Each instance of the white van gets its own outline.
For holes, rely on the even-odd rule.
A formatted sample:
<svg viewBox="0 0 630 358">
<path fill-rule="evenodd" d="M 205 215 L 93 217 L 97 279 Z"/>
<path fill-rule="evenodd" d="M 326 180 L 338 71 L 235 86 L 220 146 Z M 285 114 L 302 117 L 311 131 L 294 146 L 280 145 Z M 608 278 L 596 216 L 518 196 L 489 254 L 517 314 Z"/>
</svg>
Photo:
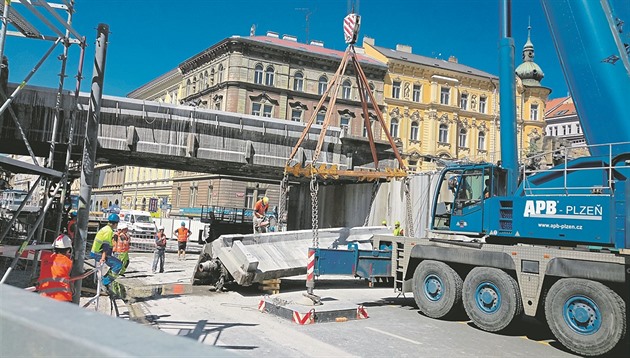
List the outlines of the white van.
<svg viewBox="0 0 630 358">
<path fill-rule="evenodd" d="M 150 213 L 146 211 L 132 210 L 121 210 L 120 214 L 119 214 L 121 222 L 123 222 L 127 224 L 132 235 L 155 235 L 157 231 L 157 228 Z"/>
</svg>

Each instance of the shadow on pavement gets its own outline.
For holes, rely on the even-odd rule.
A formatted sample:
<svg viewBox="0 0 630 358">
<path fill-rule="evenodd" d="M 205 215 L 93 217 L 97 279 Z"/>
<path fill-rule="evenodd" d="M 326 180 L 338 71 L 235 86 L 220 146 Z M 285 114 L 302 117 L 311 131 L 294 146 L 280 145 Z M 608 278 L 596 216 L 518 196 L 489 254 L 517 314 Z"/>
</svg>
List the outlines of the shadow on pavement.
<svg viewBox="0 0 630 358">
<path fill-rule="evenodd" d="M 547 325 L 532 317 L 525 316 L 518 318 L 507 328 L 499 332 L 486 332 L 486 333 L 504 336 L 523 337 L 530 340 L 539 342 L 543 341 L 555 348 L 565 353 L 574 354 L 557 341 Z M 471 320 L 466 324 L 474 329 L 481 330 Z"/>
<path fill-rule="evenodd" d="M 365 302 L 360 303 L 365 307 L 375 307 L 390 306 L 394 306 L 412 308 L 416 308 L 414 301 L 412 297 L 404 297 L 400 296 L 398 297 L 392 297 L 382 298 L 377 301 Z"/>
<path fill-rule="evenodd" d="M 367 281 L 358 279 L 326 279 L 316 281 L 315 286 L 315 292 L 317 295 L 317 290 L 334 289 L 370 289 Z M 259 296 L 267 294 L 269 293 L 261 289 L 262 285 L 257 283 L 250 286 L 241 286 L 231 283 L 233 284 L 226 284 L 225 289 L 229 291 L 237 292 L 245 297 Z M 280 278 L 280 293 L 298 292 L 302 291 L 306 292 L 306 283 L 305 279 L 292 279 Z"/>
<path fill-rule="evenodd" d="M 239 323 L 227 322 L 208 322 L 208 320 L 190 321 L 180 321 L 164 320 L 161 318 L 169 315 L 163 316 L 147 316 L 147 320 L 158 326 L 160 330 L 175 330 L 177 335 L 193 339 L 200 342 L 207 343 L 220 348 L 239 350 L 252 350 L 258 348 L 258 346 L 240 345 L 222 345 L 218 344 L 222 334 L 229 328 L 238 327 L 249 327 L 258 326 L 258 324 Z"/>
</svg>

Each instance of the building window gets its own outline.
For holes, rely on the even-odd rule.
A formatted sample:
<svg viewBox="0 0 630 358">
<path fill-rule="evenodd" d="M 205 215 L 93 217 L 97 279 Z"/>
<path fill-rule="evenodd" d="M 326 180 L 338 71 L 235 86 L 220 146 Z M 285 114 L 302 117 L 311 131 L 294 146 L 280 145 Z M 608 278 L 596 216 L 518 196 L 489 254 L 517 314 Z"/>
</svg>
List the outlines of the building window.
<svg viewBox="0 0 630 358">
<path fill-rule="evenodd" d="M 367 128 L 364 121 L 363 126 L 363 137 L 368 137 L 368 126 Z M 374 120 L 370 119 L 370 128 L 374 128 L 373 127 Z"/>
<path fill-rule="evenodd" d="M 408 162 L 408 166 L 410 171 L 416 171 L 418 162 L 417 160 L 409 160 Z"/>
<path fill-rule="evenodd" d="M 327 89 L 327 80 L 326 76 L 322 76 L 319 78 L 318 87 L 318 94 L 322 96 Z"/>
<path fill-rule="evenodd" d="M 343 82 L 342 87 L 342 98 L 345 99 L 350 99 L 351 97 L 351 82 L 348 80 L 347 80 Z"/>
<path fill-rule="evenodd" d="M 373 94 L 371 95 L 375 95 L 374 89 L 375 89 L 374 85 L 371 83 L 368 85 L 369 89 L 369 91 Z M 367 103 L 371 103 L 371 101 L 372 101 L 370 96 L 366 91 L 366 95 L 365 93 Z"/>
<path fill-rule="evenodd" d="M 189 207 L 195 207 L 197 198 L 198 188 L 195 186 L 191 186 L 190 188 Z"/>
<path fill-rule="evenodd" d="M 324 110 L 320 110 L 316 117 L 316 124 L 322 125 L 324 122 L 326 111 Z"/>
<path fill-rule="evenodd" d="M 533 121 L 537 121 L 538 119 L 538 104 L 532 104 L 531 107 L 531 120 Z"/>
<path fill-rule="evenodd" d="M 215 102 L 214 107 L 214 109 L 217 110 L 221 110 L 221 101 L 222 103 L 221 99 L 219 99 Z"/>
<path fill-rule="evenodd" d="M 392 98 L 398 99 L 400 98 L 401 82 L 399 81 L 394 81 L 392 87 Z"/>
<path fill-rule="evenodd" d="M 197 90 L 197 77 L 195 77 L 197 76 L 193 77 L 192 90 L 191 94 L 192 93 L 195 93 Z"/>
<path fill-rule="evenodd" d="M 213 199 L 213 185 L 211 184 L 209 184 L 208 187 L 207 204 L 208 205 L 212 205 Z"/>
<path fill-rule="evenodd" d="M 255 203 L 254 198 L 254 189 L 246 189 L 245 199 L 245 203 L 244 203 L 246 208 L 253 208 Z"/>
<path fill-rule="evenodd" d="M 252 102 L 252 115 L 267 117 L 271 117 L 272 116 L 273 106 L 270 104 L 263 104 L 254 102 L 253 104 Z"/>
<path fill-rule="evenodd" d="M 414 85 L 413 88 L 413 101 L 416 102 L 420 102 L 421 98 L 421 85 Z"/>
<path fill-rule="evenodd" d="M 192 89 L 191 91 L 192 87 L 191 81 L 189 78 L 186 83 L 186 96 L 188 96 L 192 94 Z"/>
<path fill-rule="evenodd" d="M 224 68 L 222 64 L 221 63 L 218 67 L 218 76 L 217 83 L 222 83 L 223 81 L 223 76 Z"/>
<path fill-rule="evenodd" d="M 266 68 L 265 75 L 265 85 L 268 86 L 274 86 L 274 71 L 273 67 L 269 66 Z"/>
<path fill-rule="evenodd" d="M 215 71 L 214 68 L 212 68 L 210 74 L 210 78 L 209 85 L 210 87 L 214 86 L 215 75 Z"/>
<path fill-rule="evenodd" d="M 301 122 L 302 116 L 302 109 L 298 108 L 294 108 L 293 110 L 292 108 L 291 119 L 292 121 Z"/>
<path fill-rule="evenodd" d="M 438 141 L 441 143 L 448 143 L 448 126 L 445 124 L 441 124 L 439 127 L 439 134 Z"/>
<path fill-rule="evenodd" d="M 390 133 L 393 138 L 397 138 L 398 136 L 398 128 L 399 124 L 398 119 L 394 119 L 396 118 L 392 119 L 391 118 L 390 129 Z"/>
<path fill-rule="evenodd" d="M 445 105 L 449 105 L 450 99 L 450 88 L 446 87 L 441 87 L 440 98 L 440 103 Z"/>
<path fill-rule="evenodd" d="M 181 207 L 181 187 L 177 187 L 176 196 L 176 205 L 178 208 Z M 136 204 L 134 201 L 134 209 L 136 205 Z"/>
<path fill-rule="evenodd" d="M 460 99 L 460 108 L 464 110 L 466 110 L 468 106 L 468 94 L 466 93 L 462 93 Z"/>
<path fill-rule="evenodd" d="M 459 132 L 458 142 L 458 146 L 463 148 L 467 147 L 467 131 L 465 128 L 461 128 Z"/>
<path fill-rule="evenodd" d="M 418 139 L 419 131 L 419 127 L 418 123 L 414 121 L 414 122 L 411 123 L 410 138 L 410 140 L 415 141 L 419 140 Z"/>
<path fill-rule="evenodd" d="M 485 132 L 481 131 L 478 135 L 478 145 L 477 143 L 478 150 L 485 150 Z"/>
<path fill-rule="evenodd" d="M 345 114 L 340 117 L 340 127 L 347 132 L 349 132 L 350 115 L 346 114 Z"/>
<path fill-rule="evenodd" d="M 294 85 L 293 87 L 294 91 L 302 92 L 303 90 L 303 74 L 300 72 L 296 72 L 295 76 L 294 77 Z"/>
<path fill-rule="evenodd" d="M 262 84 L 263 82 L 263 66 L 259 64 L 255 67 L 254 79 L 254 83 L 257 84 Z"/>
<path fill-rule="evenodd" d="M 580 124 L 578 123 L 576 123 L 576 129 L 578 130 L 575 132 L 579 134 L 580 132 Z"/>
<path fill-rule="evenodd" d="M 479 112 L 482 113 L 486 113 L 486 109 L 487 97 L 483 96 L 479 98 Z"/>
</svg>

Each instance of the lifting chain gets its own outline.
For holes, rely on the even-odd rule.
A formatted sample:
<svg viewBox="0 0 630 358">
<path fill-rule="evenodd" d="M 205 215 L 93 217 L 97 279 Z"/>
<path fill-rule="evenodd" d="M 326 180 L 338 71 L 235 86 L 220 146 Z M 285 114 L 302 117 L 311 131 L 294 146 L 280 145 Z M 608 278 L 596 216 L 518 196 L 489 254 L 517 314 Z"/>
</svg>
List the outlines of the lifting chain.
<svg viewBox="0 0 630 358">
<path fill-rule="evenodd" d="M 406 235 L 404 236 L 410 237 L 414 236 L 413 226 L 414 227 L 413 223 L 412 206 L 411 193 L 410 186 L 411 182 L 410 178 L 405 178 L 403 181 L 405 198 L 406 202 Z"/>
<path fill-rule="evenodd" d="M 313 247 L 319 248 L 318 225 L 319 221 L 318 214 L 318 192 L 319 186 L 316 175 L 311 175 L 310 187 L 312 206 L 312 221 L 313 243 Z"/>
<path fill-rule="evenodd" d="M 279 205 L 278 220 L 279 226 L 281 230 L 279 231 L 285 231 L 287 223 L 287 207 L 288 185 L 288 175 L 286 172 L 280 184 L 280 200 Z"/>
<path fill-rule="evenodd" d="M 378 180 L 373 183 L 372 189 L 372 193 L 369 206 L 368 209 L 367 215 L 364 222 L 363 226 L 368 226 L 370 216 L 375 199 L 377 194 L 380 187 L 380 183 Z"/>
</svg>

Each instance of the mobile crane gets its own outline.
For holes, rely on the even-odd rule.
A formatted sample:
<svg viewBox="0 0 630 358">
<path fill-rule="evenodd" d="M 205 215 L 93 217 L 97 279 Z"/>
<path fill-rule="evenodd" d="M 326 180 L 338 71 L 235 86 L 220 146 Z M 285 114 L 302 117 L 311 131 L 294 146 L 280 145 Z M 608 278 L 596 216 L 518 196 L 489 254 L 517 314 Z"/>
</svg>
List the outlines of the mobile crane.
<svg viewBox="0 0 630 358">
<path fill-rule="evenodd" d="M 628 322 L 627 307 L 630 302 L 630 137 L 630 76 L 629 45 L 622 40 L 622 26 L 608 0 L 541 0 L 561 62 L 592 156 L 570 160 L 547 170 L 525 171 L 517 159 L 514 50 L 509 21 L 510 1 L 501 0 L 500 84 L 501 108 L 501 165 L 487 163 L 447 166 L 440 174 L 430 211 L 415 214 L 429 216 L 429 237 L 416 238 L 377 234 L 371 227 L 371 249 L 361 249 L 354 243 L 341 250 L 338 245 L 310 248 L 315 254 L 314 274 L 351 274 L 372 280 L 378 277 L 393 277 L 395 291 L 412 292 L 420 311 L 426 316 L 438 319 L 464 311 L 477 327 L 495 333 L 504 330 L 523 314 L 545 320 L 558 341 L 572 351 L 585 356 L 601 355 L 616 349 L 628 353 L 626 334 Z M 303 256 L 291 270 L 261 270 L 252 252 L 242 249 L 243 237 L 217 240 L 214 256 L 205 246 L 194 280 L 215 269 L 240 284 L 248 284 L 256 276 L 304 273 Z M 264 239 L 287 246 L 285 236 L 307 235 L 286 232 Z M 239 241 L 238 245 L 228 244 L 230 240 Z M 433 185 L 428 184 L 422 189 L 431 190 Z"/>
<path fill-rule="evenodd" d="M 398 238 L 378 235 L 374 239 L 374 247 L 392 246 L 392 274 L 401 292 L 412 291 L 420 311 L 428 317 L 441 318 L 458 311 L 461 306 L 476 326 L 487 331 L 502 331 L 522 314 L 544 318 L 558 341 L 572 351 L 587 356 L 605 354 L 624 342 L 628 322 L 627 309 L 630 293 L 630 138 L 630 63 L 628 59 L 628 44 L 622 41 L 622 21 L 616 18 L 608 0 L 541 0 L 552 34 L 554 43 L 592 155 L 565 162 L 550 169 L 527 173 L 519 167 L 516 145 L 514 46 L 510 35 L 509 0 L 502 0 L 502 38 L 500 44 L 501 165 L 485 164 L 448 166 L 440 174 L 431 212 L 429 239 Z"/>
</svg>

